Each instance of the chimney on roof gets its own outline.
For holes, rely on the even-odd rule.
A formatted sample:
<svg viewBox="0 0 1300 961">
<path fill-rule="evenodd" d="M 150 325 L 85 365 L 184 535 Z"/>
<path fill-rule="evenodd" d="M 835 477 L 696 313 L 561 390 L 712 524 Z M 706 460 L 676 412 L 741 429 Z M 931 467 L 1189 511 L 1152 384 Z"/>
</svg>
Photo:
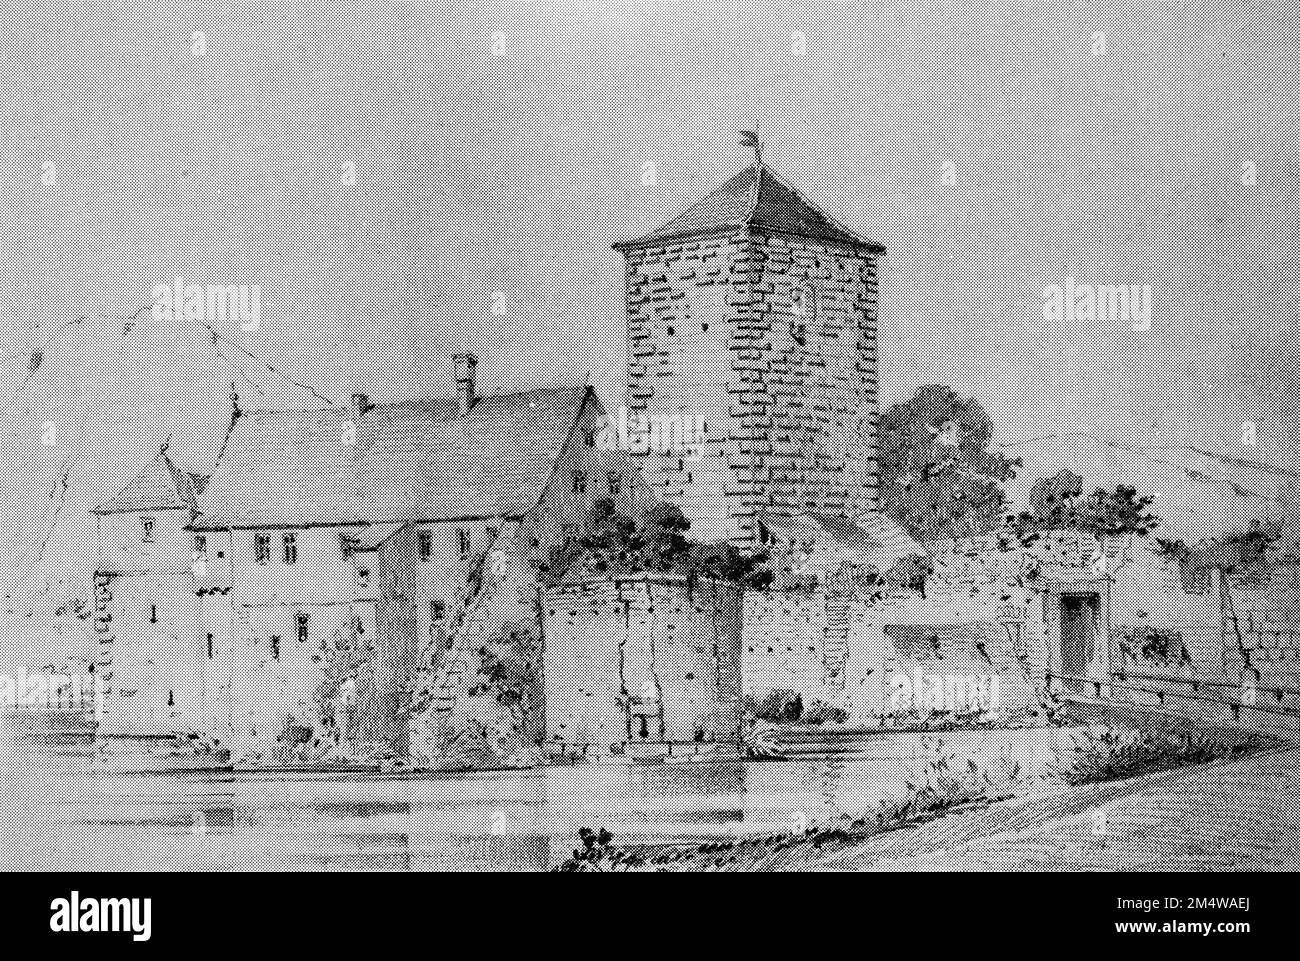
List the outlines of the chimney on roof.
<svg viewBox="0 0 1300 961">
<path fill-rule="evenodd" d="M 359 420 L 372 406 L 367 395 L 360 393 L 354 393 L 352 399 L 353 403 L 352 408 L 352 412 L 355 418 Z"/>
<path fill-rule="evenodd" d="M 477 357 L 471 353 L 453 355 L 453 369 L 459 412 L 461 416 L 466 415 L 476 400 L 476 377 Z"/>
</svg>

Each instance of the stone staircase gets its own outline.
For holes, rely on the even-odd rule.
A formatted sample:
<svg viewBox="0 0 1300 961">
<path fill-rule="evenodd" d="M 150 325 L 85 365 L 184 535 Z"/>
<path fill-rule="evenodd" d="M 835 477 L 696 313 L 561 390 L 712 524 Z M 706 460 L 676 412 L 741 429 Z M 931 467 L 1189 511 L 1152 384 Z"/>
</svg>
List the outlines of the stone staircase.
<svg viewBox="0 0 1300 961">
<path fill-rule="evenodd" d="M 114 575 L 95 572 L 93 588 L 94 598 L 93 628 L 97 644 L 97 658 L 96 669 L 102 679 L 104 701 L 108 703 L 113 675 L 113 657 L 114 637 L 110 607 L 112 599 L 112 580 Z"/>
<path fill-rule="evenodd" d="M 471 670 L 466 648 L 467 634 L 465 627 L 483 602 L 488 583 L 483 574 L 492 550 L 491 545 L 476 561 L 471 582 L 476 587 L 464 598 L 448 628 L 435 634 L 429 646 L 421 653 L 417 669 L 417 687 L 409 711 L 412 753 L 423 755 L 425 760 L 433 758 L 429 748 L 439 746 L 445 738 L 461 692 L 466 687 L 464 679 Z M 431 677 L 432 683 L 425 685 L 419 683 L 421 678 Z M 472 661 L 477 664 L 478 658 L 475 650 Z M 416 745 L 424 745 L 424 750 L 418 750 Z"/>
<path fill-rule="evenodd" d="M 823 645 L 823 682 L 824 686 L 844 688 L 846 681 L 846 671 L 848 658 L 851 602 L 848 598 L 826 598 L 826 622 Z"/>
<path fill-rule="evenodd" d="M 410 712 L 412 753 L 430 761 L 466 720 L 466 692 L 480 682 L 481 650 L 508 623 L 535 619 L 535 582 L 531 566 L 521 557 L 518 524 L 504 526 L 491 545 L 476 559 L 470 579 L 475 588 L 468 592 L 450 626 L 437 637 L 422 656 L 418 675 L 432 678 L 432 683 L 417 685 Z"/>
</svg>

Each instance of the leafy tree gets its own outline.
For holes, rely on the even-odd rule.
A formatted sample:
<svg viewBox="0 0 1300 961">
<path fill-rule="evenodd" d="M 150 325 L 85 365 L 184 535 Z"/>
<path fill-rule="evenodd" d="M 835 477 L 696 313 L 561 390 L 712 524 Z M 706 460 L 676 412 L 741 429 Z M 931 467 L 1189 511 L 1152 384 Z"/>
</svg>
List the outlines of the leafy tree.
<svg viewBox="0 0 1300 961">
<path fill-rule="evenodd" d="M 1293 561 L 1289 555 L 1278 556 L 1275 548 L 1282 535 L 1281 525 L 1252 520 L 1244 530 L 1230 531 L 1213 538 L 1204 539 L 1193 547 L 1177 539 L 1157 540 L 1156 553 L 1178 563 L 1184 589 L 1190 593 L 1201 593 L 1209 588 L 1211 571 L 1217 570 L 1239 583 L 1264 583 L 1275 564 Z"/>
<path fill-rule="evenodd" d="M 945 386 L 922 386 L 911 400 L 890 406 L 880 420 L 880 498 L 883 511 L 919 541 L 987 533 L 1003 520 L 1006 502 L 1004 483 L 1013 477 L 1021 462 L 989 450 L 992 428 L 990 419 L 975 400 L 961 397 Z"/>
<path fill-rule="evenodd" d="M 674 504 L 654 504 L 638 517 L 630 517 L 617 512 L 611 499 L 602 499 L 594 504 L 581 535 L 558 554 L 552 567 L 552 574 L 559 577 L 577 568 L 600 574 L 672 573 L 690 577 L 705 577 L 732 582 L 751 589 L 766 589 L 771 583 L 772 573 L 766 566 L 767 552 L 746 553 L 731 544 L 699 544 L 688 537 L 689 521 Z"/>
<path fill-rule="evenodd" d="M 927 557 L 920 555 L 912 555 L 899 559 L 885 575 L 885 583 L 895 590 L 908 590 L 917 592 L 923 599 L 926 595 L 926 587 L 929 579 L 934 573 L 934 563 Z"/>
<path fill-rule="evenodd" d="M 1138 496 L 1136 489 L 1127 485 L 1117 485 L 1113 490 L 1099 489 L 1084 496 L 1082 479 L 1067 470 L 1036 482 L 1031 493 L 1031 509 L 1012 519 L 1009 525 L 1024 540 L 1031 540 L 1039 532 L 1055 530 L 1077 530 L 1100 538 L 1128 534 L 1147 535 L 1159 525 L 1159 519 L 1148 510 L 1153 500 L 1150 496 Z"/>
<path fill-rule="evenodd" d="M 1031 494 L 1031 512 L 1034 517 L 1048 523 L 1062 516 L 1082 496 L 1083 484 L 1082 478 L 1067 470 L 1063 470 L 1053 477 L 1040 479 L 1034 484 Z"/>
</svg>

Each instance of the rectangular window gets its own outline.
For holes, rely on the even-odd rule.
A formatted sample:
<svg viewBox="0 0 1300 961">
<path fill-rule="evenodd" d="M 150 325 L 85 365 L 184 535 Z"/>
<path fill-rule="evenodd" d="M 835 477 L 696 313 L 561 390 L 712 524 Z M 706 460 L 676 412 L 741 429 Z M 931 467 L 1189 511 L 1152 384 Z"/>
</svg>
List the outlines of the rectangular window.
<svg viewBox="0 0 1300 961">
<path fill-rule="evenodd" d="M 272 636 L 270 639 L 271 651 L 271 655 L 274 660 L 278 660 L 280 655 L 281 637 L 279 636 Z"/>
<path fill-rule="evenodd" d="M 486 542 L 490 547 L 495 541 L 499 532 L 498 528 L 494 526 L 488 526 L 485 528 Z"/>
<path fill-rule="evenodd" d="M 309 615 L 305 613 L 299 613 L 297 616 L 297 637 L 300 644 L 307 643 L 309 636 Z"/>
<path fill-rule="evenodd" d="M 457 531 L 459 553 L 462 560 L 467 559 L 469 555 L 471 542 L 469 532 L 463 529 Z"/>
<path fill-rule="evenodd" d="M 207 536 L 199 533 L 194 536 L 194 553 L 196 559 L 207 559 L 208 554 L 207 541 Z"/>
<path fill-rule="evenodd" d="M 587 474 L 583 471 L 579 470 L 573 473 L 574 493 L 585 493 L 587 484 Z"/>
<path fill-rule="evenodd" d="M 350 559 L 355 555 L 359 542 L 357 538 L 346 533 L 340 534 L 340 546 L 342 555 L 345 560 Z"/>
<path fill-rule="evenodd" d="M 206 638 L 207 652 L 207 658 L 212 659 L 214 655 L 214 634 L 208 633 Z"/>
<path fill-rule="evenodd" d="M 615 497 L 619 495 L 621 488 L 621 474 L 617 471 L 610 471 L 608 474 L 608 485 L 610 495 Z"/>
<path fill-rule="evenodd" d="M 154 543 L 155 518 L 150 517 L 141 517 L 142 533 L 142 543 Z"/>
<path fill-rule="evenodd" d="M 816 291 L 809 285 L 792 288 L 791 295 L 792 313 L 805 325 L 815 322 L 816 304 Z"/>
<path fill-rule="evenodd" d="M 270 534 L 254 534 L 254 559 L 257 564 L 269 564 L 271 551 L 270 546 Z"/>
<path fill-rule="evenodd" d="M 283 542 L 284 560 L 286 564 L 291 564 L 295 563 L 297 557 L 296 534 L 291 532 L 283 534 Z"/>
<path fill-rule="evenodd" d="M 367 589 L 370 584 L 369 570 L 365 568 L 359 568 L 356 575 L 357 587 L 361 589 Z"/>
<path fill-rule="evenodd" d="M 436 633 L 437 629 L 441 626 L 446 614 L 446 606 L 444 601 L 435 599 L 430 602 L 431 610 L 431 635 Z"/>
<path fill-rule="evenodd" d="M 157 604 L 150 604 L 149 624 L 156 624 L 158 620 L 157 613 Z"/>
<path fill-rule="evenodd" d="M 431 531 L 422 530 L 418 532 L 418 544 L 419 556 L 421 561 L 426 563 L 431 562 L 433 536 Z"/>
</svg>

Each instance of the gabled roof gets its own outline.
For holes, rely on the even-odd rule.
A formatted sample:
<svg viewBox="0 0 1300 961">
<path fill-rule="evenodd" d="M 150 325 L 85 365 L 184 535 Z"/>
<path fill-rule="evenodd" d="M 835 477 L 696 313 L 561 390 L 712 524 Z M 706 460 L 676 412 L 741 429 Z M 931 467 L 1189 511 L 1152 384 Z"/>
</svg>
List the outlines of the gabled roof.
<svg viewBox="0 0 1300 961">
<path fill-rule="evenodd" d="M 196 499 L 208 479 L 201 475 L 183 472 L 178 469 L 163 448 L 143 470 L 128 485 L 107 501 L 92 509 L 92 513 L 101 515 L 181 509 L 196 510 Z"/>
<path fill-rule="evenodd" d="M 766 166 L 759 165 L 741 171 L 696 204 L 658 229 L 640 238 L 614 244 L 616 249 L 652 246 L 720 232 L 750 230 L 791 235 L 869 249 L 873 253 L 884 254 L 884 248 L 857 235 L 818 209 L 795 190 L 776 177 Z"/>
<path fill-rule="evenodd" d="M 194 526 L 206 529 L 368 524 L 521 516 L 536 506 L 586 402 L 599 404 L 589 387 L 552 388 L 477 399 L 467 415 L 460 416 L 455 398 L 426 398 L 370 407 L 359 419 L 347 410 L 249 412 L 236 423 L 226 454 L 199 501 L 200 515 Z"/>
</svg>

